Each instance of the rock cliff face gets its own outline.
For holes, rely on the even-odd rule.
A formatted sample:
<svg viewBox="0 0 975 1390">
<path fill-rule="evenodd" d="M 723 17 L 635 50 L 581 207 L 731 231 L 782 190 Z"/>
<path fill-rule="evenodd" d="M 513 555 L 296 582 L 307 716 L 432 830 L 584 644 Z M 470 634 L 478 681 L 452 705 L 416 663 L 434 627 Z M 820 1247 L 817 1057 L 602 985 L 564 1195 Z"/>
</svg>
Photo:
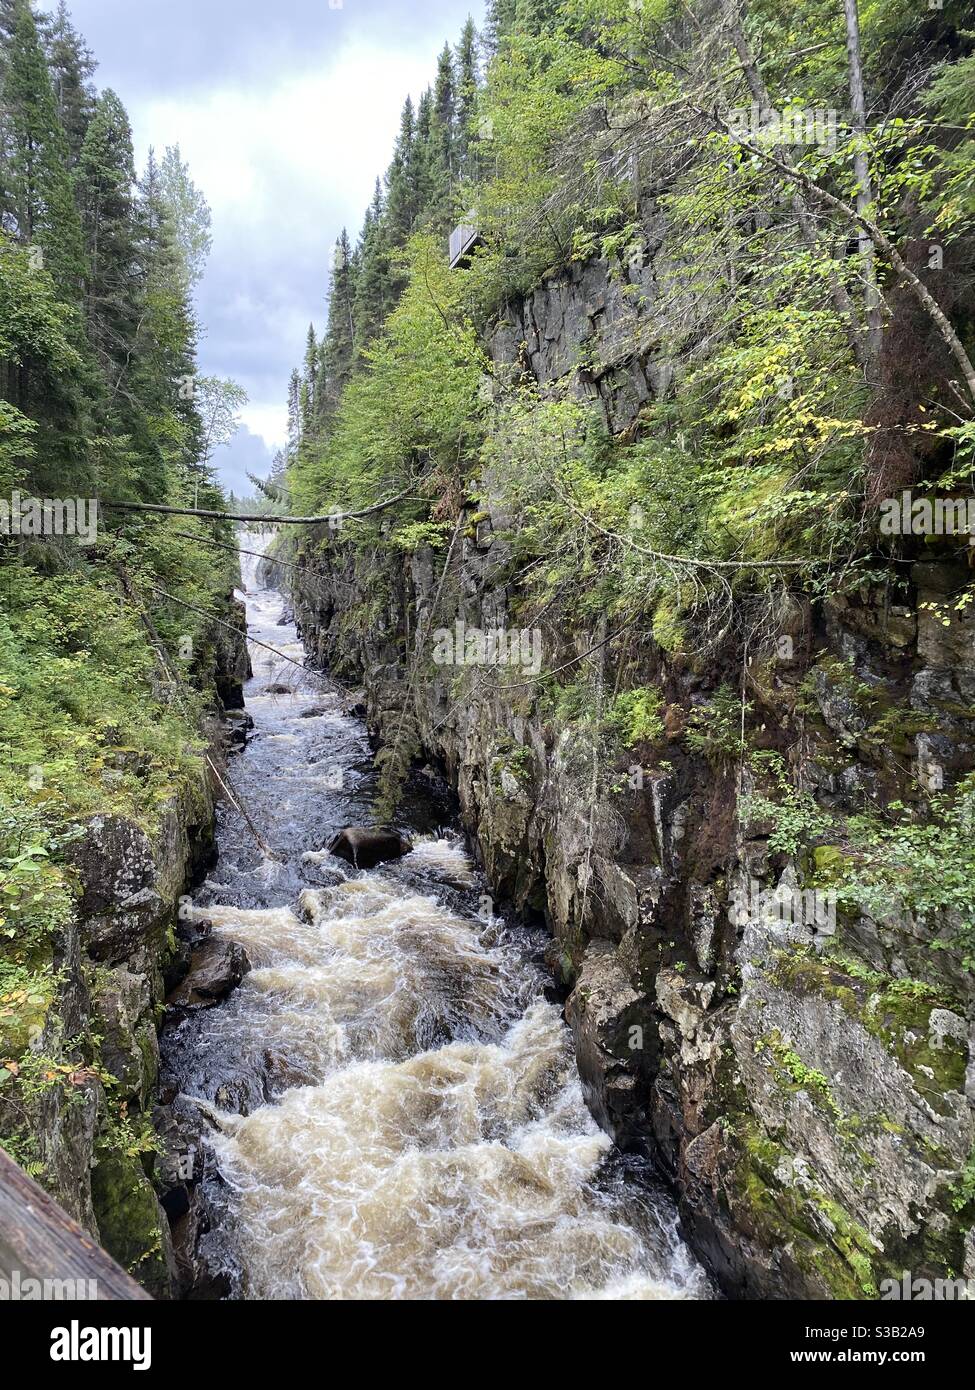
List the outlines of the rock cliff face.
<svg viewBox="0 0 975 1390">
<path fill-rule="evenodd" d="M 37 1140 L 44 1184 L 61 1205 L 157 1298 L 172 1294 L 175 1268 L 168 1219 L 157 1197 L 166 1160 L 167 1110 L 157 1104 L 159 1069 L 158 1023 L 183 952 L 176 933 L 179 898 L 214 852 L 214 797 L 208 775 L 202 772 L 156 814 L 152 830 L 117 815 L 93 816 L 69 850 L 79 889 L 74 919 L 54 945 L 58 988 L 32 1038 L 31 1051 L 48 1069 L 47 1079 L 62 1082 L 39 1087 L 30 1116 L 4 1117 L 19 1120 Z M 219 757 L 221 703 L 242 704 L 241 683 L 248 673 L 243 606 L 230 600 L 227 608 L 242 636 L 238 641 L 221 629 L 214 634 L 212 653 L 202 674 L 214 699 L 214 710 L 203 733 Z"/>
<path fill-rule="evenodd" d="M 592 1112 L 620 1144 L 651 1147 L 677 1194 L 687 1234 L 731 1295 L 751 1297 L 877 1297 L 885 1278 L 975 1274 L 971 1166 L 975 1077 L 970 1067 L 971 977 L 945 921 L 922 923 L 898 908 L 793 921 L 776 906 L 803 866 L 769 845 L 769 829 L 737 815 L 752 779 L 719 749 L 686 739 L 690 712 L 704 708 L 730 670 L 664 652 L 650 640 L 608 640 L 605 629 L 575 630 L 551 614 L 549 670 L 592 649 L 597 683 L 608 691 L 655 685 L 664 699 L 660 738 L 624 751 L 608 769 L 579 728 L 551 716 L 531 678 L 512 672 L 434 664 L 429 656 L 431 630 L 518 628 L 519 599 L 505 533 L 512 523 L 488 494 L 467 518 L 452 580 L 438 592 L 442 557 L 356 550 L 333 538 L 307 546 L 293 600 L 304 639 L 323 666 L 365 688 L 370 727 L 387 751 L 399 740 L 447 774 L 495 896 L 549 923 L 552 970 L 568 990 L 567 1011 Z M 825 810 L 844 812 L 916 798 L 918 787 L 972 768 L 975 749 L 975 616 L 943 628 L 935 609 L 964 579 L 965 568 L 948 558 L 915 563 L 895 604 L 880 587 L 782 613 L 786 657 L 746 668 L 749 728 L 757 746 L 789 755 L 791 776 Z M 629 428 L 647 394 L 665 386 L 666 368 L 644 353 L 615 360 L 613 323 L 634 311 L 618 280 L 596 263 L 545 286 L 510 311 L 490 342 L 499 365 L 598 396 L 613 430 Z M 640 270 L 644 309 L 652 305 L 652 276 Z"/>
</svg>

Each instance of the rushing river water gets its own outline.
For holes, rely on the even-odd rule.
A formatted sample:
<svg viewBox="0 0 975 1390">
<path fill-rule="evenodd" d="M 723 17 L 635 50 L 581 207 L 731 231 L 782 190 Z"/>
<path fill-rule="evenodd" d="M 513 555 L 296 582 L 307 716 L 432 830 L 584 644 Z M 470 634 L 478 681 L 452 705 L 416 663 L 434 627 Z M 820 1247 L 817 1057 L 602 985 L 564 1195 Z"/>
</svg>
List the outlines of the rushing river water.
<svg viewBox="0 0 975 1390">
<path fill-rule="evenodd" d="M 252 644 L 253 677 L 244 693 L 256 736 L 230 766 L 234 783 L 277 858 L 265 859 L 233 808 L 221 808 L 218 863 L 194 898 L 193 914 L 244 946 L 254 968 L 224 1005 L 191 1016 L 165 1037 L 165 1069 L 181 1090 L 180 1104 L 206 1112 L 221 1213 L 207 1256 L 229 1273 L 233 1296 L 268 1299 L 429 1299 L 701 1298 L 710 1296 L 707 1280 L 677 1234 L 673 1205 L 639 1162 L 618 1156 L 585 1108 L 568 1030 L 536 962 L 543 943 L 537 931 L 480 916 L 484 883 L 456 833 L 409 824 L 416 849 L 398 862 L 360 872 L 321 851 L 336 828 L 368 822 L 374 772 L 365 730 L 321 679 Z M 302 661 L 294 626 L 283 621 L 282 595 L 258 586 L 256 559 L 242 557 L 250 635 Z"/>
</svg>

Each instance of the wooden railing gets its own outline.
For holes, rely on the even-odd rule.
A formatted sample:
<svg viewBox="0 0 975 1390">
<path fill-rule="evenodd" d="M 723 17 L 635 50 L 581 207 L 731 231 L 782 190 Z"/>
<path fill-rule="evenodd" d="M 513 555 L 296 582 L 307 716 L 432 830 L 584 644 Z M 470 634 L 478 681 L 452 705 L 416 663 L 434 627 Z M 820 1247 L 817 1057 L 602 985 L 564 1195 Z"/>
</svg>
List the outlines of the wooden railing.
<svg viewBox="0 0 975 1390">
<path fill-rule="evenodd" d="M 46 1193 L 0 1147 L 0 1279 L 7 1284 L 7 1297 L 36 1299 L 93 1298 L 100 1300 L 149 1300 L 149 1295 Z"/>
</svg>

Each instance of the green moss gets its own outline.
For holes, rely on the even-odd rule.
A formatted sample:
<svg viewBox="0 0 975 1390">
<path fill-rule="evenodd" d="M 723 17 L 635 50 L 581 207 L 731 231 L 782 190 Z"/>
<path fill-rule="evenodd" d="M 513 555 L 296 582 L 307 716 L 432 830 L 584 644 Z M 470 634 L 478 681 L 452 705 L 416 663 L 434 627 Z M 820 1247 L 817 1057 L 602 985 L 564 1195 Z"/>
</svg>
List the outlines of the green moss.
<svg viewBox="0 0 975 1390">
<path fill-rule="evenodd" d="M 110 1254 L 150 1292 L 164 1295 L 169 1287 L 166 1253 L 165 1217 L 138 1157 L 100 1147 L 92 1174 L 92 1196 L 101 1241 Z"/>
<path fill-rule="evenodd" d="M 891 979 L 840 953 L 818 958 L 802 947 L 791 951 L 775 950 L 768 976 L 772 983 L 797 993 L 812 994 L 839 1002 L 846 1013 L 882 1043 L 911 1076 L 918 1089 L 937 1107 L 944 1107 L 943 1092 L 963 1088 L 967 1053 L 964 1045 L 949 1038 L 941 1049 L 930 1045 L 930 1013 L 937 1007 L 965 1013 L 941 988 L 923 980 Z"/>
<path fill-rule="evenodd" d="M 736 1197 L 745 1201 L 750 1217 L 748 1224 L 758 1225 L 763 1243 L 787 1249 L 796 1266 L 823 1284 L 834 1298 L 847 1300 L 877 1297 L 876 1247 L 868 1232 L 814 1182 L 804 1186 L 784 1185 L 775 1170 L 791 1165 L 789 1152 L 749 1116 L 734 1116 L 728 1123 L 728 1131 L 737 1139 L 740 1155 L 735 1171 Z"/>
<path fill-rule="evenodd" d="M 657 605 L 653 613 L 652 626 L 653 637 L 662 650 L 670 654 L 675 654 L 684 650 L 687 643 L 687 636 L 685 626 L 679 615 L 679 608 L 675 599 L 669 596 L 662 599 Z"/>
<path fill-rule="evenodd" d="M 833 1095 L 827 1077 L 821 1072 L 805 1064 L 799 1055 L 782 1040 L 781 1035 L 776 1028 L 767 1037 L 756 1039 L 755 1052 L 768 1051 L 782 1076 L 786 1078 L 790 1089 L 804 1090 L 820 1102 L 838 1123 L 843 1123 L 844 1116 Z"/>
</svg>

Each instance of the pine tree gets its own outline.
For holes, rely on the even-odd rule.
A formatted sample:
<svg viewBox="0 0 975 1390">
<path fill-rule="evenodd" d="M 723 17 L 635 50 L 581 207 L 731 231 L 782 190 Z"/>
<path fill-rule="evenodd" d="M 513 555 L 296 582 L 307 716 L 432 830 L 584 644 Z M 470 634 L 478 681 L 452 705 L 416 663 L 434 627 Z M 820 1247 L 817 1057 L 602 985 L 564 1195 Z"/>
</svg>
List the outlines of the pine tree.
<svg viewBox="0 0 975 1390">
<path fill-rule="evenodd" d="M 136 268 L 133 186 L 135 179 L 131 130 L 125 108 L 110 88 L 100 96 L 82 148 L 77 180 L 88 266 L 85 288 L 86 325 L 90 342 L 105 373 L 113 378 L 130 356 L 139 318 L 139 284 Z"/>
<path fill-rule="evenodd" d="M 3 174 L 0 189 L 0 225 L 21 244 L 39 247 L 64 301 L 77 302 L 84 266 L 82 240 L 68 168 L 69 145 L 58 119 L 56 100 L 36 24 L 28 0 L 14 0 L 8 13 L 11 28 L 4 74 L 2 121 Z"/>
<path fill-rule="evenodd" d="M 56 15 L 48 23 L 45 35 L 45 45 L 58 114 L 68 145 L 68 166 L 73 169 L 78 163 L 87 128 L 95 109 L 96 93 L 91 80 L 97 66 L 91 52 L 71 23 L 65 0 L 60 0 Z"/>
</svg>

